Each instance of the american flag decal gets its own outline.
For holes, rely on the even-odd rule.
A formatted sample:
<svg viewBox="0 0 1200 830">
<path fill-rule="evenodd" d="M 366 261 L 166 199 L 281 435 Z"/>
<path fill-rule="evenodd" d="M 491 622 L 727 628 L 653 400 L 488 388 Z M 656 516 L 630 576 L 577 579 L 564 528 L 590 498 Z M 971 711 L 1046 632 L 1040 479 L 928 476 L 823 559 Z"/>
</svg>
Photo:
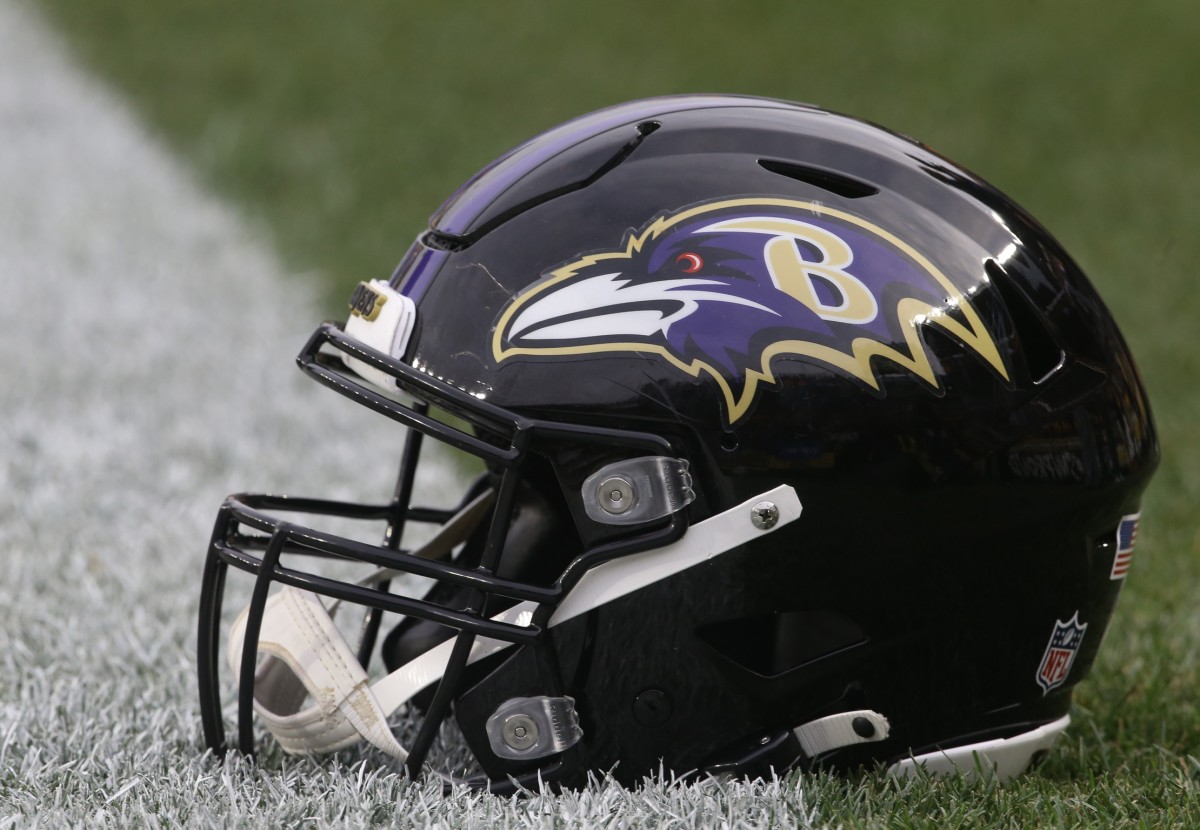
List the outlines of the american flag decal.
<svg viewBox="0 0 1200 830">
<path fill-rule="evenodd" d="M 1140 513 L 1123 517 L 1117 529 L 1116 552 L 1110 576 L 1112 580 L 1124 579 L 1128 571 L 1133 555 L 1140 517 Z"/>
</svg>

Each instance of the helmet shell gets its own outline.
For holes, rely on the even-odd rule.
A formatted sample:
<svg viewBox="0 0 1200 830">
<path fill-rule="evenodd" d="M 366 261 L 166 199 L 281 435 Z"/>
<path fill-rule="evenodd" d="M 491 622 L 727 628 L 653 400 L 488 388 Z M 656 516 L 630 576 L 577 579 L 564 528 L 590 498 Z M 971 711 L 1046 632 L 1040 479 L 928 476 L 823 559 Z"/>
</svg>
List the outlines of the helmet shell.
<svg viewBox="0 0 1200 830">
<path fill-rule="evenodd" d="M 1111 577 L 1117 527 L 1136 507 L 1159 456 L 1154 424 L 1134 363 L 1110 313 L 1077 265 L 1036 221 L 998 190 L 920 144 L 877 126 L 810 106 L 734 96 L 675 96 L 627 103 L 576 119 L 530 140 L 479 172 L 441 207 L 391 279 L 417 306 L 417 322 L 404 359 L 420 370 L 504 409 L 576 424 L 641 430 L 662 435 L 690 462 L 699 498 L 689 509 L 693 523 L 784 482 L 795 488 L 805 508 L 802 520 L 770 537 L 625 597 L 555 631 L 556 646 L 579 707 L 592 765 L 631 780 L 658 768 L 694 770 L 739 741 L 855 707 L 873 708 L 892 720 L 892 738 L 833 754 L 845 762 L 898 756 L 983 735 L 1002 737 L 1065 714 L 1073 687 L 1091 665 L 1123 582 Z M 518 653 L 459 698 L 459 716 L 469 740 L 482 747 L 482 721 L 506 695 L 535 693 L 534 669 Z M 578 505 L 582 465 L 563 448 L 543 447 L 584 543 L 595 536 Z M 1072 618 L 1088 625 L 1064 679 L 1039 683 L 1052 632 Z M 492 758 L 488 772 L 506 775 L 513 767 Z"/>
</svg>

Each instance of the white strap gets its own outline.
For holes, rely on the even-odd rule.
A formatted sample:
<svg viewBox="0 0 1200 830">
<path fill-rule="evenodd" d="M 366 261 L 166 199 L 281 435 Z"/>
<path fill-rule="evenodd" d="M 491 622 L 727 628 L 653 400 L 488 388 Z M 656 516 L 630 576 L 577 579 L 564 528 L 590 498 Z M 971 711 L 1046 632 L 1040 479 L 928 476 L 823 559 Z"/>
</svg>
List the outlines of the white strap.
<svg viewBox="0 0 1200 830">
<path fill-rule="evenodd" d="M 387 753 L 403 760 L 408 756 L 387 727 L 386 716 L 370 686 L 365 671 L 315 594 L 286 586 L 266 601 L 257 650 L 268 655 L 255 672 L 255 709 L 288 752 L 327 752 L 350 744 L 360 736 Z M 239 616 L 232 627 L 229 657 L 235 675 L 239 672 L 247 610 Z M 302 688 L 315 703 L 306 710 L 295 711 L 305 698 Z"/>
<path fill-rule="evenodd" d="M 827 716 L 796 727 L 793 731 L 807 757 L 813 758 L 828 751 L 856 744 L 880 741 L 888 737 L 890 728 L 888 720 L 882 714 L 869 710 L 857 710 Z"/>
<path fill-rule="evenodd" d="M 286 586 L 266 603 L 259 648 L 270 655 L 256 673 L 255 709 L 286 751 L 294 753 L 327 752 L 353 744 L 358 734 L 401 760 L 406 754 L 386 727 L 386 718 L 418 692 L 442 677 L 453 647 L 454 639 L 437 645 L 370 686 L 350 648 L 315 595 Z M 682 538 L 667 546 L 605 562 L 585 574 L 552 615 L 549 625 L 554 626 L 774 531 L 798 519 L 803 509 L 792 487 L 780 486 L 691 527 Z M 526 600 L 491 619 L 519 626 L 528 626 L 538 605 Z M 753 524 L 751 507 L 764 500 L 773 502 L 779 509 L 779 521 L 770 529 L 760 529 Z M 510 647 L 511 643 L 477 636 L 468 655 L 470 664 Z M 231 630 L 230 658 L 237 672 L 245 622 L 245 611 Z M 297 712 L 307 692 L 316 700 L 315 705 Z M 296 607 L 304 609 L 297 620 Z"/>
<path fill-rule="evenodd" d="M 287 586 L 265 603 L 259 650 L 268 654 L 255 671 L 255 708 L 282 746 L 290 752 L 329 752 L 349 745 L 364 737 L 383 750 L 403 760 L 407 753 L 393 738 L 375 693 L 366 685 L 367 677 L 332 619 L 340 602 L 335 600 L 327 611 L 314 594 Z M 446 559 L 454 547 L 469 537 L 495 501 L 495 490 L 487 489 L 456 513 L 413 555 L 430 559 Z M 235 674 L 239 672 L 246 617 L 244 610 L 231 629 L 230 657 Z M 397 571 L 381 568 L 358 583 L 364 586 L 397 576 Z M 352 718 L 339 716 L 340 700 L 356 708 L 361 725 Z M 317 704 L 301 711 L 301 706 L 310 695 Z M 331 674 L 336 681 L 329 687 L 322 684 Z"/>
</svg>

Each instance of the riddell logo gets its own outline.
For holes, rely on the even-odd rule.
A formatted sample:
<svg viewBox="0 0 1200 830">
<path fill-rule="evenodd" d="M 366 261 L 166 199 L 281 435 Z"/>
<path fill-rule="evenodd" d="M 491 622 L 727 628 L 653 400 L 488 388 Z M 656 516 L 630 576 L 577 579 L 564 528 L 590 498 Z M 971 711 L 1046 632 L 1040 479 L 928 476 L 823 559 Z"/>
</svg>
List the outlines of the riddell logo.
<svg viewBox="0 0 1200 830">
<path fill-rule="evenodd" d="M 362 318 L 371 323 L 377 319 L 382 308 L 388 298 L 365 282 L 360 282 L 352 294 L 350 305 L 352 315 Z"/>
</svg>

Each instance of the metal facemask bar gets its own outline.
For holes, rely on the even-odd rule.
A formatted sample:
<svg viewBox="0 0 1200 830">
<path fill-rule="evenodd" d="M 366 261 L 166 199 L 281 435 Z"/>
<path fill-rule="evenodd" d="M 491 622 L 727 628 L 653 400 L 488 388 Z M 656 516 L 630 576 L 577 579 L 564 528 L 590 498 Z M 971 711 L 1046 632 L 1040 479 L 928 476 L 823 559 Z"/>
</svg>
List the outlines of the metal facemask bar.
<svg viewBox="0 0 1200 830">
<path fill-rule="evenodd" d="M 323 384 L 410 428 L 392 502 L 380 506 L 287 496 L 245 495 L 230 497 L 221 508 L 213 531 L 203 577 L 198 634 L 200 701 L 206 744 L 220 755 L 226 747 L 219 695 L 219 629 L 225 578 L 229 565 L 255 575 L 254 589 L 246 615 L 238 698 L 238 750 L 253 755 L 254 679 L 259 637 L 270 585 L 275 582 L 363 606 L 368 609 L 357 660 L 366 670 L 383 610 L 429 620 L 457 630 L 447 663 L 408 755 L 407 770 L 416 777 L 456 693 L 477 637 L 535 647 L 544 663 L 547 685 L 557 684 L 553 658 L 541 635 L 555 609 L 585 574 L 604 561 L 669 544 L 682 537 L 687 527 L 686 513 L 680 509 L 642 533 L 596 546 L 574 559 L 552 586 L 540 586 L 495 576 L 515 504 L 523 463 L 541 440 L 596 444 L 627 451 L 632 456 L 674 456 L 666 439 L 649 433 L 584 427 L 523 417 L 480 400 L 365 345 L 330 323 L 316 330 L 297 359 L 303 369 Z M 478 457 L 502 473 L 479 565 L 469 568 L 430 559 L 399 548 L 406 522 L 447 523 L 456 511 L 411 506 L 412 482 L 424 434 Z M 469 587 L 467 606 L 457 611 L 428 601 L 389 593 L 387 583 L 359 585 L 284 566 L 283 554 L 338 558 Z M 383 545 L 371 545 L 295 524 L 279 516 L 294 513 L 386 522 Z M 419 400 L 410 406 L 365 384 L 345 367 L 344 354 L 394 379 L 397 389 Z M 526 626 L 491 618 L 500 599 L 532 604 L 533 611 Z M 438 421 L 429 415 L 430 403 L 472 424 L 474 433 Z"/>
</svg>

